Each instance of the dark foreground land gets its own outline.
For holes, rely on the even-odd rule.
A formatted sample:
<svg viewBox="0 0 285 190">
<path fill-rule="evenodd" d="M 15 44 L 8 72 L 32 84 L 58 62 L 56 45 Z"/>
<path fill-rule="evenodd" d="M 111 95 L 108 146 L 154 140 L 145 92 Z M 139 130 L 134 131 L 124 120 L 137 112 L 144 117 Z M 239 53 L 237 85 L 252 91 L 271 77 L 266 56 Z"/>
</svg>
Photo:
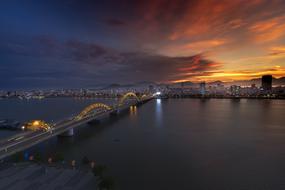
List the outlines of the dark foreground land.
<svg viewBox="0 0 285 190">
<path fill-rule="evenodd" d="M 9 164 L 1 165 L 0 174 L 0 189 L 7 190 L 37 190 L 35 189 L 44 190 L 59 189 L 64 190 L 68 190 L 72 189 L 77 190 L 92 190 L 96 189 L 96 179 L 94 175 L 89 171 L 85 171 L 74 169 L 70 169 L 54 167 L 50 167 L 33 163 L 18 163 L 13 165 Z"/>
</svg>

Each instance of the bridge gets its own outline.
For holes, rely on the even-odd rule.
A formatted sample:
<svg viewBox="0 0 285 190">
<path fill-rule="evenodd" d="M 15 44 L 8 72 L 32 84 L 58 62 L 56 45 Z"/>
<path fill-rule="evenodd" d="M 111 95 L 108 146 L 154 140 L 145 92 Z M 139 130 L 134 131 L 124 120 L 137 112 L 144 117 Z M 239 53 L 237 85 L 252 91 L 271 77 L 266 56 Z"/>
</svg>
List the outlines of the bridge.
<svg viewBox="0 0 285 190">
<path fill-rule="evenodd" d="M 111 106 L 103 103 L 97 102 L 90 105 L 85 108 L 79 113 L 76 116 L 53 123 L 47 123 L 42 120 L 36 120 L 28 122 L 22 128 L 26 128 L 24 132 L 0 141 L 0 159 L 2 159 L 13 154 L 24 150 L 37 144 L 56 136 L 60 135 L 69 136 L 73 135 L 73 129 L 86 123 L 90 122 L 94 120 L 98 120 L 108 115 L 112 115 L 117 114 L 124 110 L 129 109 L 129 107 L 145 103 L 153 98 L 151 95 L 143 95 L 139 97 L 133 92 L 128 92 L 122 96 L 119 100 L 117 104 Z"/>
</svg>

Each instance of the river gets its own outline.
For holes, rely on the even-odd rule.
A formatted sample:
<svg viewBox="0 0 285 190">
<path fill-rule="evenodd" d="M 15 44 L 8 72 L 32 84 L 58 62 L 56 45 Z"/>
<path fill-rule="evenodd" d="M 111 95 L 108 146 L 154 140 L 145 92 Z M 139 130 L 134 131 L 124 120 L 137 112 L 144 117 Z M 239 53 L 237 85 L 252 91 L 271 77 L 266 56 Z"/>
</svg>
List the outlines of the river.
<svg viewBox="0 0 285 190">
<path fill-rule="evenodd" d="M 132 189 L 141 190 L 154 189 L 217 190 L 255 190 L 271 189 L 278 190 L 285 189 L 285 100 L 269 100 L 247 99 L 236 100 L 226 99 L 155 99 L 139 107 L 133 108 L 129 112 L 120 114 L 118 117 L 106 118 L 101 123 L 83 126 L 75 130 L 75 136 L 68 138 L 54 138 L 34 147 L 30 151 L 36 150 L 48 155 L 59 152 L 63 154 L 66 159 L 74 159 L 81 161 L 83 156 L 96 160 L 96 163 L 105 164 L 108 168 L 108 174 L 114 177 L 116 184 L 116 189 Z M 108 104 L 114 104 L 113 100 L 103 100 L 89 99 L 81 100 L 69 98 L 56 98 L 50 99 L 25 101 L 21 100 L 0 100 L 0 118 L 10 118 L 22 121 L 33 119 L 43 119 L 50 122 L 59 120 L 77 113 L 86 106 L 94 102 L 104 102 Z"/>
</svg>

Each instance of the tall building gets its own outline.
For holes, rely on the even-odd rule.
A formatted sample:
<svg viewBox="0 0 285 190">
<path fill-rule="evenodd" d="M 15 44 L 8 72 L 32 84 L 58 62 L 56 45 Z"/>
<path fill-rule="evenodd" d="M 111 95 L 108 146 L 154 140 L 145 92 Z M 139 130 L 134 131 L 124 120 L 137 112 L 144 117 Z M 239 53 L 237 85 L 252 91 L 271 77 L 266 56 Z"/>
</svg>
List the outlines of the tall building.
<svg viewBox="0 0 285 190">
<path fill-rule="evenodd" d="M 153 85 L 149 85 L 148 89 L 149 91 L 149 93 L 154 93 L 154 86 Z"/>
<path fill-rule="evenodd" d="M 201 82 L 200 85 L 200 93 L 203 97 L 205 95 L 206 91 L 206 83 L 205 82 Z"/>
<path fill-rule="evenodd" d="M 265 75 L 263 76 L 262 77 L 262 89 L 265 91 L 271 91 L 272 87 L 272 75 Z"/>
</svg>

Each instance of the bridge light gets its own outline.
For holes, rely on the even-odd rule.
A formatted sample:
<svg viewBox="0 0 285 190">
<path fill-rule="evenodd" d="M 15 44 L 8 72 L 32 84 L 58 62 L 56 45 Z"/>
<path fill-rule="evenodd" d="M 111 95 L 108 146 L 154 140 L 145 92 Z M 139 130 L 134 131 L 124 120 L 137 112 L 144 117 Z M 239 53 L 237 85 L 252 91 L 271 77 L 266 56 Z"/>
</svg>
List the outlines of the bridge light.
<svg viewBox="0 0 285 190">
<path fill-rule="evenodd" d="M 154 93 L 154 96 L 157 96 L 161 95 L 161 92 L 158 92 Z"/>
<path fill-rule="evenodd" d="M 22 126 L 21 129 L 24 130 L 25 130 L 25 126 Z"/>
<path fill-rule="evenodd" d="M 50 129 L 51 127 L 50 125 L 41 120 L 34 120 L 32 121 L 31 121 L 23 125 L 22 129 L 32 130 L 36 131 L 34 130 L 46 130 L 46 131 Z"/>
<path fill-rule="evenodd" d="M 33 123 L 34 126 L 38 126 L 40 123 L 41 122 L 37 120 L 36 119 Z"/>
</svg>

